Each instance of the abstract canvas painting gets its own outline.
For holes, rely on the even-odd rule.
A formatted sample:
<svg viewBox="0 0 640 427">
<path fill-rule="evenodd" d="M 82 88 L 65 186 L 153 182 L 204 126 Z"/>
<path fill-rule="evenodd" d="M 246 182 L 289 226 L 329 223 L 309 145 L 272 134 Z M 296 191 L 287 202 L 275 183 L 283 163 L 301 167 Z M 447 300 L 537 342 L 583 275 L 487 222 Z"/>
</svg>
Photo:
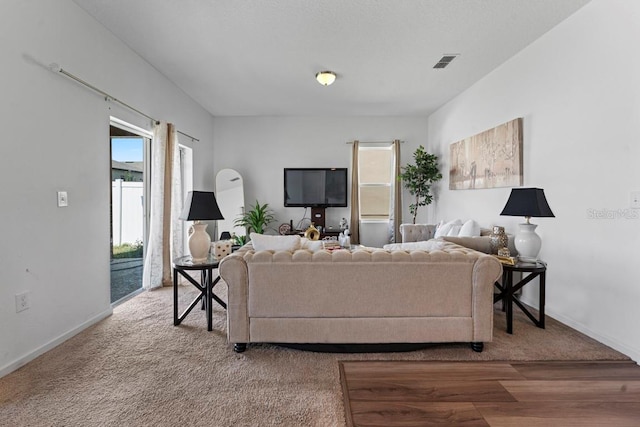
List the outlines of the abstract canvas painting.
<svg viewBox="0 0 640 427">
<path fill-rule="evenodd" d="M 449 186 L 450 190 L 473 189 L 484 189 L 488 188 L 521 186 L 523 182 L 522 161 L 522 118 L 518 118 L 496 127 L 454 143 L 450 147 L 450 167 Z"/>
</svg>

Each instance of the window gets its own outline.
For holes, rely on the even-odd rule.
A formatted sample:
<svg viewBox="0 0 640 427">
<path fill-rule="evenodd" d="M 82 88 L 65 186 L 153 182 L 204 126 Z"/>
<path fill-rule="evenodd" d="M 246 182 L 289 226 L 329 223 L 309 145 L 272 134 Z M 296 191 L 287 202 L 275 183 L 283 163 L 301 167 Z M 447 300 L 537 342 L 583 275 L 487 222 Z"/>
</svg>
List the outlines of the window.
<svg viewBox="0 0 640 427">
<path fill-rule="evenodd" d="M 391 216 L 392 193 L 395 173 L 394 168 L 394 153 L 391 145 L 387 146 L 360 146 L 358 156 L 360 215 L 360 219 L 364 221 L 369 220 L 375 221 L 380 220 L 388 221 Z"/>
</svg>

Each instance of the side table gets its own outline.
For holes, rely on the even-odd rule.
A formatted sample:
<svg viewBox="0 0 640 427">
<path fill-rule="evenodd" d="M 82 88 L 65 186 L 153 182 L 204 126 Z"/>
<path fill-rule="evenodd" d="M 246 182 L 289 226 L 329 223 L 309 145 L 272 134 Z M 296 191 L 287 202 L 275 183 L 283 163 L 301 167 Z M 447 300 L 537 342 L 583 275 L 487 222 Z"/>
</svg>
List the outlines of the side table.
<svg viewBox="0 0 640 427">
<path fill-rule="evenodd" d="M 507 333 L 513 334 L 513 303 L 515 303 L 530 320 L 538 327 L 544 329 L 545 327 L 545 314 L 544 310 L 545 298 L 546 264 L 540 261 L 537 262 L 518 262 L 514 265 L 503 264 L 502 284 L 496 282 L 495 286 L 500 290 L 499 294 L 494 295 L 494 304 L 499 301 L 503 300 L 503 311 L 506 311 Z M 539 316 L 537 320 L 530 312 L 514 295 L 518 291 L 537 277 L 539 277 Z M 513 282 L 513 272 L 529 273 L 530 274 L 515 284 Z"/>
<path fill-rule="evenodd" d="M 226 303 L 213 293 L 213 288 L 220 280 L 219 275 L 213 280 L 213 270 L 218 267 L 219 262 L 212 254 L 208 258 L 205 262 L 194 264 L 190 255 L 177 258 L 173 260 L 173 285 L 174 307 L 174 326 L 179 325 L 200 300 L 203 304 L 203 308 L 206 310 L 207 324 L 208 331 L 212 331 L 212 300 L 214 300 L 224 308 L 226 309 Z M 180 316 L 178 314 L 178 275 L 181 275 L 200 291 L 200 293 Z M 188 274 L 188 271 L 201 271 L 201 279 L 199 283 Z"/>
</svg>

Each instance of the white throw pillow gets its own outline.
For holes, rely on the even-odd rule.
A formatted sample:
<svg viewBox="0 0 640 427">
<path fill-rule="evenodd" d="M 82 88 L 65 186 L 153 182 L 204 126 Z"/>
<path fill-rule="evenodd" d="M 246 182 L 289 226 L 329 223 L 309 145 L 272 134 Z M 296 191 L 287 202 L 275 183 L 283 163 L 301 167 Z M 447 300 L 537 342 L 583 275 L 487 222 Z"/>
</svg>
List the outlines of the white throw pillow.
<svg viewBox="0 0 640 427">
<path fill-rule="evenodd" d="M 323 241 L 319 240 L 310 240 L 306 238 L 302 237 L 300 240 L 300 245 L 301 249 L 305 249 L 315 253 L 316 252 L 323 249 L 324 248 Z"/>
<path fill-rule="evenodd" d="M 436 239 L 443 236 L 457 236 L 462 226 L 462 223 L 460 219 L 455 220 L 451 221 L 438 226 L 435 232 L 434 237 Z"/>
<path fill-rule="evenodd" d="M 296 235 L 285 236 L 265 235 L 251 232 L 249 235 L 255 251 L 269 250 L 278 251 L 288 251 L 292 252 L 300 248 L 301 242 L 300 236 Z"/>
<path fill-rule="evenodd" d="M 447 236 L 453 236 L 457 237 L 462 227 L 462 224 L 453 224 L 451 228 L 447 234 Z"/>
<path fill-rule="evenodd" d="M 433 251 L 442 249 L 444 245 L 444 241 L 436 241 L 432 239 L 427 241 L 409 242 L 401 243 L 385 244 L 382 249 L 391 251 L 394 250 L 416 250 Z"/>
<path fill-rule="evenodd" d="M 473 237 L 480 236 L 480 227 L 478 223 L 473 220 L 467 220 L 462 226 L 457 236 L 460 237 Z"/>
</svg>

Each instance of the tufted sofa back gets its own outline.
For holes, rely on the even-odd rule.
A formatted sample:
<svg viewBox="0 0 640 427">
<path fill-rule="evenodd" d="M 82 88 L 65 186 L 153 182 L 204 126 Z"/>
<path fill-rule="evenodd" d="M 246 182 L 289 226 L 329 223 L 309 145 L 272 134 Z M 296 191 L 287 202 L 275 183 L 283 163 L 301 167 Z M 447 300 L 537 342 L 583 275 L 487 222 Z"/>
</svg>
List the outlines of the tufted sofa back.
<svg viewBox="0 0 640 427">
<path fill-rule="evenodd" d="M 426 241 L 433 238 L 436 230 L 436 225 L 426 224 L 400 224 L 400 232 L 402 236 L 402 243 L 411 242 Z"/>
<path fill-rule="evenodd" d="M 254 251 L 249 244 L 232 255 L 224 259 L 223 263 L 229 258 L 242 257 L 247 264 L 264 263 L 361 263 L 418 262 L 423 263 L 452 262 L 475 263 L 482 254 L 472 249 L 448 242 L 442 242 L 441 247 L 437 250 L 428 251 L 424 250 L 398 250 L 388 251 L 378 248 L 358 249 L 353 251 L 345 250 L 328 251 L 322 250 L 315 252 L 303 249 L 292 252 L 288 251 Z"/>
</svg>

